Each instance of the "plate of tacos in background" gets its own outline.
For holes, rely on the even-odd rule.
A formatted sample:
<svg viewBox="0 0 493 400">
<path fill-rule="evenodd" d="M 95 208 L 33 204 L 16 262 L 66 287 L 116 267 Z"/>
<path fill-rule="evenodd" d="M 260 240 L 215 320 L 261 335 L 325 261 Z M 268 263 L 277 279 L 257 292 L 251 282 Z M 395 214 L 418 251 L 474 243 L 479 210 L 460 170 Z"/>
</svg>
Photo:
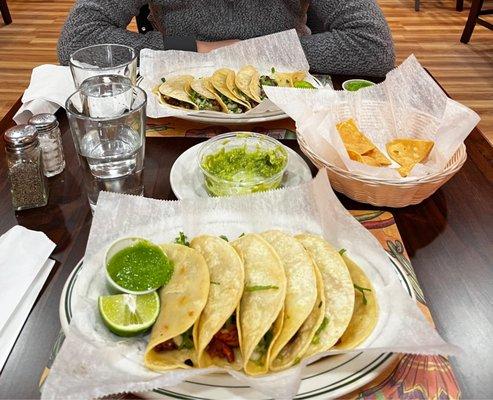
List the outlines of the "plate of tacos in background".
<svg viewBox="0 0 493 400">
<path fill-rule="evenodd" d="M 284 118 L 287 116 L 268 100 L 263 87 L 272 86 L 289 87 L 303 89 L 315 89 L 322 86 L 316 79 L 304 71 L 290 71 L 286 69 L 273 67 L 266 71 L 260 69 L 252 65 L 245 65 L 236 70 L 223 67 L 216 68 L 200 67 L 177 71 L 162 76 L 152 89 L 152 95 L 156 97 L 160 106 L 185 111 L 176 116 L 182 118 L 207 122 L 234 123 L 260 122 Z"/>
</svg>

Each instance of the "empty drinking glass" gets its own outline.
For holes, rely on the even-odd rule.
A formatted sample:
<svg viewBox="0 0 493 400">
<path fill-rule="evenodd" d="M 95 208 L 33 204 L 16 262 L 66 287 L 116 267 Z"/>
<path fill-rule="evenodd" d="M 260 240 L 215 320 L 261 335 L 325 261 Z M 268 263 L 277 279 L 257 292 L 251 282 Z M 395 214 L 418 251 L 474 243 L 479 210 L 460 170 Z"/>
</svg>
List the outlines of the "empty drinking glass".
<svg viewBox="0 0 493 400">
<path fill-rule="evenodd" d="M 76 92 L 70 96 L 66 103 L 66 109 L 71 131 L 75 146 L 83 172 L 83 179 L 91 208 L 95 207 L 100 190 L 138 195 L 143 195 L 143 185 L 142 178 L 145 142 L 146 94 L 142 89 L 132 86 L 128 80 L 121 79 L 116 83 L 108 83 L 115 77 L 108 77 L 90 86 L 84 85 Z M 91 116 L 89 104 L 104 100 L 109 101 L 114 93 L 116 98 L 123 95 L 128 99 L 124 107 L 108 106 L 106 114 L 103 107 L 97 110 L 96 116 Z"/>
<path fill-rule="evenodd" d="M 87 47 L 80 49 L 71 55 L 70 60 L 70 67 L 76 88 L 80 86 L 85 79 L 95 76 L 112 74 L 124 76 L 130 79 L 135 86 L 137 74 L 137 54 L 133 48 L 124 45 L 114 44 L 101 44 Z"/>
</svg>

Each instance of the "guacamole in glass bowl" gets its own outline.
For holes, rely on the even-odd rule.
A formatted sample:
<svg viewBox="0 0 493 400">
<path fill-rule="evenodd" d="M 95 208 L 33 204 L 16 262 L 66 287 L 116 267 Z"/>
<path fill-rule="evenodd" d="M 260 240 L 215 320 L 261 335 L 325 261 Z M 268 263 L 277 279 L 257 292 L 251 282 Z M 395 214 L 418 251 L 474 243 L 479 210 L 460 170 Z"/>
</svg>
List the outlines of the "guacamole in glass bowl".
<svg viewBox="0 0 493 400">
<path fill-rule="evenodd" d="M 268 136 L 251 132 L 232 132 L 217 136 L 204 143 L 198 154 L 198 164 L 204 176 L 205 185 L 209 194 L 213 196 L 225 196 L 245 194 L 264 191 L 279 188 L 288 162 L 288 154 L 284 146 L 276 140 Z"/>
</svg>

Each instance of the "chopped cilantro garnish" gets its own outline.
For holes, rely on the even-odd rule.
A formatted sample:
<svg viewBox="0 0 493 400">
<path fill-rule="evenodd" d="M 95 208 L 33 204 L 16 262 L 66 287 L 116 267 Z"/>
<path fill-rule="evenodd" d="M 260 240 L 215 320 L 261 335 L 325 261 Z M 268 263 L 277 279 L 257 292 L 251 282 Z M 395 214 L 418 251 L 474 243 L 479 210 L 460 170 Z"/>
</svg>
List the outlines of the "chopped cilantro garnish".
<svg viewBox="0 0 493 400">
<path fill-rule="evenodd" d="M 329 318 L 325 316 L 321 324 L 317 330 L 316 331 L 314 336 L 312 340 L 312 344 L 316 344 L 315 345 L 319 344 L 320 340 L 320 334 L 327 326 L 329 322 Z"/>
<path fill-rule="evenodd" d="M 181 231 L 180 231 L 178 236 L 175 239 L 175 243 L 187 246 L 190 246 L 190 244 L 186 235 Z"/>
<path fill-rule="evenodd" d="M 279 289 L 279 287 L 274 285 L 264 285 L 266 286 L 259 285 L 255 285 L 253 286 L 246 286 L 245 289 L 246 292 L 251 292 L 265 290 L 275 289 Z"/>
<path fill-rule="evenodd" d="M 339 254 L 342 256 L 347 250 L 343 248 L 340 250 L 339 249 Z"/>
<path fill-rule="evenodd" d="M 219 236 L 219 237 L 224 240 L 228 242 L 229 241 L 227 237 L 228 236 L 222 235 Z"/>
<path fill-rule="evenodd" d="M 360 292 L 362 294 L 363 298 L 363 304 L 366 305 L 367 303 L 367 299 L 365 293 L 365 291 L 370 291 L 371 293 L 371 289 L 369 288 L 365 288 L 360 286 L 356 284 L 353 284 L 354 288 Z"/>
</svg>

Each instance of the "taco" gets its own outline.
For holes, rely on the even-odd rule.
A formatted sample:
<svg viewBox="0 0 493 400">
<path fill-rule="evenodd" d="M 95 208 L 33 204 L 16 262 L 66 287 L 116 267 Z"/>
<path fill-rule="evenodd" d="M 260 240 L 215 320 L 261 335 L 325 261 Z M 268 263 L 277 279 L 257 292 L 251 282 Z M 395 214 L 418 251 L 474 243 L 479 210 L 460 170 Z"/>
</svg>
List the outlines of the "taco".
<svg viewBox="0 0 493 400">
<path fill-rule="evenodd" d="M 313 262 L 301 243 L 291 236 L 281 231 L 272 230 L 260 234 L 275 250 L 282 262 L 287 280 L 286 298 L 284 305 L 284 313 L 278 318 L 283 318 L 281 331 L 273 344 L 270 356 L 270 370 L 280 370 L 292 365 L 301 354 L 301 351 L 306 349 L 311 339 L 307 329 L 302 333 L 300 329 L 313 310 L 317 299 L 317 280 Z"/>
<path fill-rule="evenodd" d="M 159 102 L 165 105 L 177 108 L 182 108 L 192 110 L 199 110 L 198 106 L 193 102 L 190 99 L 187 92 L 191 82 L 193 81 L 194 77 L 190 75 L 181 75 L 179 76 L 167 78 L 166 81 L 156 88 L 154 89 L 154 93 L 158 95 Z"/>
<path fill-rule="evenodd" d="M 248 101 L 248 102 L 252 108 L 256 106 L 261 100 L 257 92 L 259 92 L 258 79 L 259 74 L 255 67 L 248 65 L 241 68 L 238 72 L 235 77 L 235 85 L 240 94 L 244 100 Z M 252 88 L 255 90 L 252 92 Z"/>
<path fill-rule="evenodd" d="M 211 365 L 230 366 L 235 369 L 241 369 L 242 364 L 240 348 L 236 310 L 238 306 L 243 292 L 244 280 L 243 263 L 234 248 L 225 240 L 218 237 L 205 235 L 194 238 L 190 243 L 191 247 L 200 252 L 205 259 L 209 269 L 210 279 L 210 286 L 207 303 L 201 314 L 199 321 L 195 324 L 193 334 L 195 346 L 197 350 L 198 363 L 199 367 L 207 367 Z"/>
<path fill-rule="evenodd" d="M 187 88 L 187 93 L 191 101 L 196 104 L 199 110 L 206 110 L 224 112 L 228 111 L 226 106 L 211 86 L 208 78 L 204 77 L 199 79 L 194 79 Z"/>
<path fill-rule="evenodd" d="M 287 72 L 276 72 L 274 68 L 272 68 L 272 75 L 262 75 L 254 79 L 257 79 L 259 90 L 259 96 L 262 101 L 266 96 L 262 86 L 271 86 L 290 87 L 294 87 L 295 82 L 302 81 L 306 77 L 306 73 L 303 71 L 297 71 L 289 73 Z"/>
<path fill-rule="evenodd" d="M 343 258 L 349 271 L 355 289 L 355 302 L 353 314 L 346 330 L 334 347 L 336 350 L 351 349 L 357 347 L 369 337 L 376 325 L 378 320 L 378 305 L 374 289 L 365 273 L 344 253 Z"/>
<path fill-rule="evenodd" d="M 160 312 L 151 332 L 150 338 L 145 352 L 144 361 L 146 367 L 152 370 L 159 371 L 180 368 L 189 368 L 197 365 L 196 351 L 193 340 L 193 326 L 198 320 L 207 300 L 210 285 L 208 268 L 204 257 L 196 250 L 180 244 L 162 244 L 161 247 L 174 266 L 174 272 L 168 284 L 160 289 L 159 293 L 161 305 Z"/>
<path fill-rule="evenodd" d="M 229 113 L 234 113 L 236 114 L 248 111 L 251 107 L 248 102 L 238 96 L 239 93 L 235 93 L 235 71 L 226 68 L 222 68 L 215 71 L 210 80 L 210 81 L 216 92 L 226 106 Z"/>
<path fill-rule="evenodd" d="M 235 240 L 232 244 L 244 262 L 245 278 L 245 285 L 239 308 L 240 346 L 243 358 L 243 367 L 246 374 L 253 375 L 263 374 L 269 371 L 269 358 L 272 347 L 282 329 L 284 303 L 286 292 L 286 279 L 282 263 L 277 254 L 267 241 L 257 234 L 247 234 Z"/>
<path fill-rule="evenodd" d="M 305 357 L 329 350 L 330 348 L 334 346 L 347 328 L 353 314 L 355 295 L 354 289 L 350 274 L 347 267 L 338 251 L 334 248 L 320 236 L 309 234 L 296 235 L 296 237 L 306 249 L 320 271 L 323 280 L 325 299 L 325 315 L 320 325 L 317 329 L 307 350 Z"/>
</svg>

